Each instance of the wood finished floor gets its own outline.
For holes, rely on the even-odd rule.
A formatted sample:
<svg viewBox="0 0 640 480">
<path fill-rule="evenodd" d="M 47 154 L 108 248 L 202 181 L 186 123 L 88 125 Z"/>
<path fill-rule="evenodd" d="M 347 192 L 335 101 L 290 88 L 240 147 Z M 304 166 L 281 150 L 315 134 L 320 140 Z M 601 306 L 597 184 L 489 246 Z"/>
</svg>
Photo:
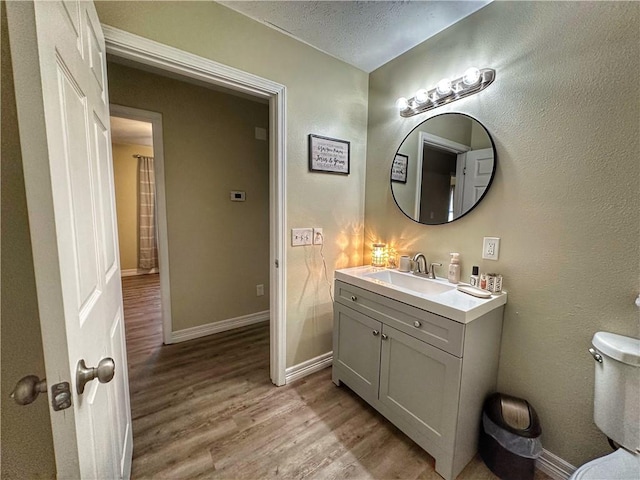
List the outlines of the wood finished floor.
<svg viewBox="0 0 640 480">
<path fill-rule="evenodd" d="M 180 479 L 204 478 L 219 479 L 259 479 L 268 478 L 291 479 L 442 479 L 434 470 L 434 459 L 347 388 L 334 386 L 330 378 L 330 367 L 284 387 L 274 387 L 269 380 L 269 332 L 267 323 L 260 324 L 163 347 L 158 274 L 123 278 L 123 289 L 134 443 L 132 479 L 153 478 Z M 497 479 L 477 456 L 460 475 L 459 479 Z M 536 470 L 536 480 L 550 478 Z"/>
</svg>

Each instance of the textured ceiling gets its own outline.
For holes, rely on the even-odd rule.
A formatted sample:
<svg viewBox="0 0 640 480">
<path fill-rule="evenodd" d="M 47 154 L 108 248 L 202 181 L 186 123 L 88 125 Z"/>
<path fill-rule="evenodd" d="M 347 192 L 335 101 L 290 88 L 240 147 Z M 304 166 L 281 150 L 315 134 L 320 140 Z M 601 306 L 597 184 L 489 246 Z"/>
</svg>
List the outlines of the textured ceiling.
<svg viewBox="0 0 640 480">
<path fill-rule="evenodd" d="M 113 143 L 153 146 L 152 139 L 152 124 L 150 123 L 112 116 L 110 117 L 111 127 L 111 137 Z"/>
<path fill-rule="evenodd" d="M 371 72 L 396 57 L 488 4 L 491 0 L 470 1 L 217 1 L 222 4 L 245 15 L 286 33 L 320 50 L 367 72 Z"/>
</svg>

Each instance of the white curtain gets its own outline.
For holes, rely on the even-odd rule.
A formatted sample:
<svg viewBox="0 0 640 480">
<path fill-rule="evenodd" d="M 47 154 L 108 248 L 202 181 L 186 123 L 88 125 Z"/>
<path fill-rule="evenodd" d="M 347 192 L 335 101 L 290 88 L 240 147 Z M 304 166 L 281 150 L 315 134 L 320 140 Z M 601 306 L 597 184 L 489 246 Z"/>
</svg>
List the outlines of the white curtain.
<svg viewBox="0 0 640 480">
<path fill-rule="evenodd" d="M 151 269 L 158 268 L 156 230 L 156 215 L 154 161 L 153 157 L 140 156 L 138 170 L 139 185 L 138 200 L 138 215 L 139 219 L 138 224 L 139 229 L 138 256 L 138 267 L 141 269 Z"/>
</svg>

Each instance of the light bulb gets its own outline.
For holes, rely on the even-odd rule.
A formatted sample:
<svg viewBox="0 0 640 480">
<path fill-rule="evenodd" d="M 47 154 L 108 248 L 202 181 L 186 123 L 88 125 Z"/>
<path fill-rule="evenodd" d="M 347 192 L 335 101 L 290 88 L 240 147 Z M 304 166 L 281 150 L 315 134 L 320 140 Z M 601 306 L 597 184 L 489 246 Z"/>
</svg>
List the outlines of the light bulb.
<svg viewBox="0 0 640 480">
<path fill-rule="evenodd" d="M 396 107 L 401 111 L 407 109 L 409 104 L 408 105 L 408 101 L 405 97 L 401 97 L 397 99 L 396 103 Z"/>
<path fill-rule="evenodd" d="M 441 80 L 440 80 L 437 85 L 436 90 L 439 95 L 447 95 L 451 93 L 451 82 L 449 78 L 445 78 Z"/>
<path fill-rule="evenodd" d="M 415 100 L 420 104 L 422 104 L 428 101 L 429 100 L 429 96 L 427 90 L 423 89 L 421 89 L 416 92 L 415 96 Z"/>
<path fill-rule="evenodd" d="M 480 70 L 474 67 L 470 67 L 464 72 L 463 79 L 463 83 L 468 86 L 475 85 L 480 79 Z"/>
</svg>

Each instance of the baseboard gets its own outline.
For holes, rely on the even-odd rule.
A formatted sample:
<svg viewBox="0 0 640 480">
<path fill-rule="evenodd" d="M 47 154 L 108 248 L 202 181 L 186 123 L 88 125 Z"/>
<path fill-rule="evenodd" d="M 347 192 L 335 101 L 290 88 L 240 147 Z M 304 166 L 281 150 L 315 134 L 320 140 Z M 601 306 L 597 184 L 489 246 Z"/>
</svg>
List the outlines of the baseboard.
<svg viewBox="0 0 640 480">
<path fill-rule="evenodd" d="M 285 377 L 286 384 L 288 384 L 332 365 L 332 360 L 333 352 L 331 351 L 291 367 L 286 368 Z"/>
<path fill-rule="evenodd" d="M 121 277 L 125 277 L 142 275 L 159 273 L 159 272 L 158 268 L 154 268 L 152 269 L 131 269 L 121 270 Z"/>
<path fill-rule="evenodd" d="M 198 338 L 217 333 L 270 320 L 270 311 L 265 311 L 210 323 L 203 325 L 175 331 L 171 333 L 171 343 L 177 343 Z"/>
<path fill-rule="evenodd" d="M 555 480 L 567 480 L 575 472 L 576 468 L 561 458 L 548 451 L 543 449 L 543 455 L 536 460 L 536 468 L 549 476 Z"/>
</svg>

